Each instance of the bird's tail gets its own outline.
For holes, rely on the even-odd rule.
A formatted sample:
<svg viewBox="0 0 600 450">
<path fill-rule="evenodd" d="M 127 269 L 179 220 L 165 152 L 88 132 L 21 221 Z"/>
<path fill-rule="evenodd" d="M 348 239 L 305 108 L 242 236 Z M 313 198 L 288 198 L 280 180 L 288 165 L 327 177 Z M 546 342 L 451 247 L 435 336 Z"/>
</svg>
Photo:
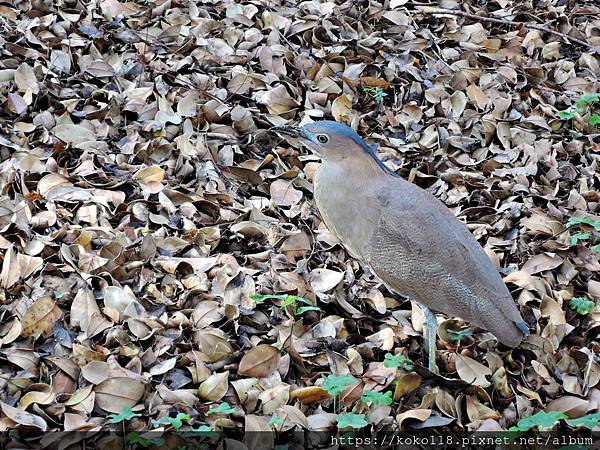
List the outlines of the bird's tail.
<svg viewBox="0 0 600 450">
<path fill-rule="evenodd" d="M 487 325 L 486 328 L 495 335 L 500 342 L 505 345 L 511 347 L 515 347 L 519 345 L 524 338 L 530 334 L 528 325 L 523 321 L 518 321 L 508 320 L 502 323 L 496 322 L 493 326 Z"/>
</svg>

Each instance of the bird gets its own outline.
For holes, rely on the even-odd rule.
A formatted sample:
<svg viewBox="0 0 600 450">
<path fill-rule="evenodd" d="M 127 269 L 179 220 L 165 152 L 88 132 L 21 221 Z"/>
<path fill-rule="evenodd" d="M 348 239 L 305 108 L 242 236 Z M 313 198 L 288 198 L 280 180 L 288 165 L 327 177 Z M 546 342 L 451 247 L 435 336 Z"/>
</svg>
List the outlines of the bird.
<svg viewBox="0 0 600 450">
<path fill-rule="evenodd" d="M 515 348 L 529 332 L 529 328 L 494 264 L 468 228 L 434 195 L 399 176 L 378 158 L 375 148 L 365 143 L 358 133 L 346 125 L 335 121 L 321 120 L 301 126 L 277 126 L 270 129 L 280 135 L 295 137 L 320 158 L 321 163 L 314 177 L 313 195 L 320 215 L 327 228 L 339 239 L 350 255 L 368 267 L 384 284 L 391 293 L 413 300 L 421 307 L 424 320 L 424 339 L 428 354 L 428 369 L 433 372 L 438 372 L 435 356 L 437 329 L 437 320 L 434 311 L 461 318 L 489 331 L 503 344 Z"/>
</svg>

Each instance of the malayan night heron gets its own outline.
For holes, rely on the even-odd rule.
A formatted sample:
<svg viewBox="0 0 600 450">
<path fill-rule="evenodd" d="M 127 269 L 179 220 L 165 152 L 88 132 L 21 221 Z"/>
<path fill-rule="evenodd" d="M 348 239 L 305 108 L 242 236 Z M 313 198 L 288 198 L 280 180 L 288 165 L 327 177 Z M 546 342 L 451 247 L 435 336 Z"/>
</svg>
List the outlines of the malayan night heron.
<svg viewBox="0 0 600 450">
<path fill-rule="evenodd" d="M 320 121 L 300 127 L 276 127 L 271 130 L 296 137 L 321 158 L 322 163 L 314 178 L 314 196 L 320 214 L 328 229 L 337 236 L 351 255 L 368 266 L 384 283 L 389 290 L 416 301 L 423 311 L 430 370 L 437 370 L 435 359 L 437 320 L 432 310 L 459 317 L 492 332 L 501 343 L 511 347 L 517 346 L 528 333 L 528 327 L 494 264 L 468 229 L 442 202 L 426 191 L 396 175 L 376 155 L 373 149 L 350 127 L 333 121 Z"/>
</svg>

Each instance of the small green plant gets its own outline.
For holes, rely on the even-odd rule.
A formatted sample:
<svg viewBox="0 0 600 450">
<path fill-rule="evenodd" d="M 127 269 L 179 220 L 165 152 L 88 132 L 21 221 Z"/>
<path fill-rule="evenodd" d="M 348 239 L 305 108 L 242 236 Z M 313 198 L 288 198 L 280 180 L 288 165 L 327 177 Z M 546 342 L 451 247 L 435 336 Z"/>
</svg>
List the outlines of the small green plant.
<svg viewBox="0 0 600 450">
<path fill-rule="evenodd" d="M 569 425 L 576 427 L 582 426 L 587 428 L 592 429 L 597 426 L 600 421 L 600 412 L 596 412 L 576 419 L 572 419 L 568 421 Z"/>
<path fill-rule="evenodd" d="M 384 393 L 365 390 L 362 394 L 360 400 L 366 403 L 371 402 L 372 404 L 377 406 L 382 405 L 387 406 L 391 405 L 393 401 L 392 396 L 392 392 L 388 391 Z"/>
<path fill-rule="evenodd" d="M 206 415 L 219 414 L 231 414 L 235 412 L 235 408 L 231 407 L 227 402 L 222 402 L 218 407 L 212 408 L 207 411 Z"/>
<path fill-rule="evenodd" d="M 267 300 L 283 300 L 279 306 L 284 309 L 291 306 L 292 308 L 293 315 L 300 315 L 308 311 L 321 311 L 320 307 L 314 305 L 308 300 L 300 296 L 283 294 L 285 295 L 272 295 L 270 294 L 266 295 L 256 294 L 250 297 L 254 301 L 259 304 L 263 303 Z M 302 303 L 308 306 L 299 306 L 298 303 Z"/>
<path fill-rule="evenodd" d="M 581 315 L 587 315 L 592 312 L 595 307 L 596 306 L 594 302 L 585 297 L 576 297 L 571 299 L 569 303 L 569 307 L 574 310 Z"/>
<path fill-rule="evenodd" d="M 583 114 L 592 107 L 592 105 L 600 100 L 600 94 L 598 93 L 582 95 L 580 98 L 576 100 L 575 105 L 571 106 L 568 110 L 562 111 L 559 114 L 560 118 L 563 119 L 568 120 L 576 118 L 579 114 Z M 591 114 L 588 119 L 588 123 L 593 126 L 596 126 L 600 124 L 600 114 Z"/>
<path fill-rule="evenodd" d="M 126 421 L 130 421 L 132 419 L 136 417 L 140 417 L 143 415 L 138 413 L 133 412 L 131 406 L 127 406 L 123 408 L 120 414 L 111 414 L 107 416 L 109 419 L 109 423 L 114 424 Z"/>
<path fill-rule="evenodd" d="M 368 94 L 374 99 L 375 103 L 379 104 L 382 103 L 383 99 L 388 95 L 382 87 L 368 86 L 364 86 L 363 88 L 364 92 Z"/>
<path fill-rule="evenodd" d="M 570 245 L 576 245 L 580 243 L 580 241 L 589 242 L 593 245 L 596 244 L 597 240 L 591 233 L 587 231 L 586 227 L 592 227 L 595 231 L 600 232 L 600 220 L 593 219 L 589 217 L 570 217 L 565 225 L 569 229 L 575 227 L 577 227 L 581 230 L 570 236 Z M 600 253 L 600 245 L 596 245 L 594 248 L 594 252 Z"/>
<path fill-rule="evenodd" d="M 539 431 L 546 431 L 550 430 L 562 419 L 568 419 L 568 416 L 561 412 L 553 411 L 550 412 L 541 411 L 531 416 L 519 420 L 516 426 L 511 427 L 508 431 L 515 432 L 522 432 L 536 429 Z"/>
<path fill-rule="evenodd" d="M 212 429 L 210 425 L 204 424 L 200 424 L 197 428 L 193 428 L 192 426 L 191 430 L 187 433 L 205 433 L 212 432 Z"/>
<path fill-rule="evenodd" d="M 600 220 L 596 220 L 589 217 L 570 217 L 567 222 L 566 227 L 570 228 L 576 225 L 588 225 L 594 228 L 595 230 L 600 232 Z"/>
<path fill-rule="evenodd" d="M 340 394 L 345 390 L 350 387 L 357 384 L 359 381 L 349 374 L 345 374 L 343 375 L 330 375 L 326 377 L 324 382 L 322 386 L 329 394 L 335 397 Z"/>
<path fill-rule="evenodd" d="M 359 429 L 368 425 L 365 414 L 345 413 L 341 413 L 337 415 L 337 424 L 338 428 L 342 429 L 347 428 Z"/>
<path fill-rule="evenodd" d="M 150 438 L 142 436 L 136 432 L 130 432 L 127 436 L 127 442 L 134 444 L 138 444 L 145 448 L 152 446 L 163 446 L 166 442 L 160 438 Z"/>
<path fill-rule="evenodd" d="M 284 419 L 278 416 L 274 416 L 276 415 L 272 416 L 268 423 L 269 426 L 273 428 L 280 428 L 284 423 Z"/>
<path fill-rule="evenodd" d="M 337 410 L 336 405 L 336 401 L 338 397 L 343 391 L 352 386 L 357 384 L 359 381 L 349 374 L 339 375 L 333 375 L 333 374 L 326 377 L 322 387 L 325 390 L 333 397 L 334 403 L 334 412 L 338 411 Z"/>
<path fill-rule="evenodd" d="M 585 233 L 579 232 L 570 236 L 570 241 L 571 245 L 577 245 L 579 240 L 581 240 L 585 241 L 590 239 L 591 235 L 590 233 Z"/>
<path fill-rule="evenodd" d="M 212 441 L 219 438 L 219 432 L 213 432 L 211 426 L 206 424 L 201 424 L 196 428 L 191 427 L 191 429 L 182 433 L 186 437 L 190 437 L 199 438 L 197 437 L 207 438 Z"/>
<path fill-rule="evenodd" d="M 458 343 L 465 338 L 473 335 L 474 331 L 472 328 L 468 327 L 464 327 L 457 331 L 453 330 L 448 330 L 448 335 L 449 333 L 450 340 Z"/>
<path fill-rule="evenodd" d="M 414 365 L 412 361 L 407 357 L 403 355 L 399 354 L 398 355 L 394 355 L 390 353 L 386 353 L 384 357 L 384 367 L 389 368 L 399 368 L 404 369 L 409 371 L 414 369 Z"/>
<path fill-rule="evenodd" d="M 112 414 L 108 415 L 109 423 L 114 424 L 121 423 L 123 435 L 126 442 L 129 438 L 129 435 L 126 435 L 126 423 L 136 417 L 141 417 L 143 414 L 133 412 L 131 406 L 127 406 L 122 409 L 121 414 Z"/>
<path fill-rule="evenodd" d="M 170 426 L 176 430 L 179 430 L 183 426 L 183 422 L 187 420 L 188 424 L 192 417 L 188 414 L 182 413 L 178 413 L 176 417 L 174 418 L 166 416 L 161 418 L 157 420 L 152 420 L 152 426 L 158 427 L 164 425 Z"/>
</svg>

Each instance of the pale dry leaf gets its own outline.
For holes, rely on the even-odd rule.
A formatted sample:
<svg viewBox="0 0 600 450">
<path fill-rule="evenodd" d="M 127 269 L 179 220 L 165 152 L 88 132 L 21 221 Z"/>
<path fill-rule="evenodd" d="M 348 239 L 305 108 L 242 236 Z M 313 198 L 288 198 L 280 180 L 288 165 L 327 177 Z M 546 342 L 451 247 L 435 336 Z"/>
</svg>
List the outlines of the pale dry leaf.
<svg viewBox="0 0 600 450">
<path fill-rule="evenodd" d="M 342 123 L 349 123 L 353 112 L 352 105 L 352 101 L 345 93 L 335 99 L 332 103 L 331 112 L 335 120 Z"/>
<path fill-rule="evenodd" d="M 403 430 L 403 423 L 407 420 L 414 419 L 422 422 L 429 418 L 432 411 L 429 409 L 412 409 L 407 411 L 396 416 L 396 421 L 399 427 Z"/>
<path fill-rule="evenodd" d="M 16 253 L 14 249 L 14 245 L 12 243 L 8 248 L 5 254 L 2 266 L 2 270 L 0 273 L 0 284 L 2 288 L 6 289 L 14 285 L 19 279 L 21 275 L 21 268 L 17 261 Z"/>
<path fill-rule="evenodd" d="M 26 92 L 28 91 L 34 94 L 38 94 L 40 88 L 35 74 L 33 68 L 24 62 L 18 67 L 14 73 L 14 80 L 20 92 Z"/>
<path fill-rule="evenodd" d="M 211 375 L 204 381 L 200 385 L 198 389 L 198 395 L 201 399 L 214 402 L 220 401 L 226 393 L 229 385 L 228 380 L 229 372 L 222 373 L 215 373 Z"/>
<path fill-rule="evenodd" d="M 277 180 L 270 184 L 270 190 L 271 198 L 277 206 L 292 206 L 298 203 L 302 199 L 303 195 L 301 191 L 294 188 L 293 183 L 288 181 L 282 180 Z"/>
<path fill-rule="evenodd" d="M 138 181 L 142 187 L 142 189 L 150 194 L 155 194 L 161 191 L 164 187 L 162 183 L 164 179 L 165 173 L 163 169 L 159 166 L 153 165 L 139 170 L 133 175 L 133 179 Z"/>
<path fill-rule="evenodd" d="M 60 124 L 51 129 L 51 131 L 57 138 L 66 143 L 75 145 L 90 141 L 96 141 L 96 134 L 87 128 L 80 125 L 70 124 Z"/>
<path fill-rule="evenodd" d="M 239 375 L 258 378 L 264 378 L 277 369 L 281 357 L 277 349 L 267 344 L 261 344 L 244 354 L 239 364 L 238 371 Z"/>
<path fill-rule="evenodd" d="M 42 417 L 27 412 L 21 409 L 13 407 L 3 402 L 0 402 L 0 407 L 6 416 L 16 423 L 23 426 L 28 427 L 33 427 L 38 429 L 45 432 L 47 428 L 47 424 Z"/>
<path fill-rule="evenodd" d="M 487 377 L 492 375 L 491 370 L 487 367 L 467 356 L 460 354 L 456 354 L 456 370 L 461 379 L 471 384 L 485 388 L 490 386 L 491 384 Z"/>
<path fill-rule="evenodd" d="M 338 285 L 342 281 L 344 277 L 344 273 L 322 268 L 319 268 L 312 271 L 309 276 L 308 280 L 315 292 L 322 293 L 328 292 Z"/>
<path fill-rule="evenodd" d="M 109 378 L 97 385 L 94 390 L 96 398 L 96 405 L 106 411 L 118 414 L 122 412 L 125 407 L 133 407 L 141 400 L 145 392 L 146 386 L 141 381 L 125 377 Z"/>
<path fill-rule="evenodd" d="M 22 320 L 22 335 L 37 338 L 43 334 L 49 333 L 53 328 L 55 322 L 62 316 L 62 312 L 54 300 L 49 296 L 43 296 L 36 300 L 27 310 Z"/>
</svg>

